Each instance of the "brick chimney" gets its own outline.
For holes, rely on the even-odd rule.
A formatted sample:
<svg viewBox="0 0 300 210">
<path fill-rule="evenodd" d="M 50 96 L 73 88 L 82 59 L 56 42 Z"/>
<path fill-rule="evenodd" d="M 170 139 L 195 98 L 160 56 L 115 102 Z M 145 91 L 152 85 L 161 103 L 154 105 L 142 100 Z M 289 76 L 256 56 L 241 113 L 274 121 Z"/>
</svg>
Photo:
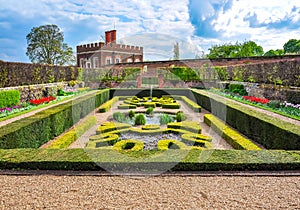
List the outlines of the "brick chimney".
<svg viewBox="0 0 300 210">
<path fill-rule="evenodd" d="M 106 44 L 112 43 L 116 43 L 116 30 L 112 30 L 110 31 L 106 31 L 105 33 L 105 37 L 106 41 L 105 39 Z"/>
</svg>

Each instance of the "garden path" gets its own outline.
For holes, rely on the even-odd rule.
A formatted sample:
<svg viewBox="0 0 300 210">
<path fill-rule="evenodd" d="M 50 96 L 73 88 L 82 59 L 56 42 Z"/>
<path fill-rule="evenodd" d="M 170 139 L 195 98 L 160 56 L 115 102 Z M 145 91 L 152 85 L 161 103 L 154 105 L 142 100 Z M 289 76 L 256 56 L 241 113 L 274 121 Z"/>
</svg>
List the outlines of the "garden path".
<svg viewBox="0 0 300 210">
<path fill-rule="evenodd" d="M 206 95 L 207 93 L 211 96 L 210 97 L 217 99 L 220 99 L 224 101 L 230 101 L 238 104 L 242 106 L 247 107 L 253 110 L 260 112 L 269 116 L 275 117 L 283 121 L 300 126 L 300 121 L 295 119 L 290 118 L 276 113 L 266 110 L 256 107 L 246 104 L 236 101 L 232 99 L 226 98 L 222 96 L 218 95 L 217 94 L 205 91 Z M 200 92 L 203 90 L 196 90 Z"/>
<path fill-rule="evenodd" d="M 82 95 L 77 95 L 79 96 L 73 97 L 64 101 L 53 104 L 36 110 L 20 115 L 16 117 L 5 120 L 0 122 L 0 127 L 1 127 L 7 124 L 14 122 L 23 118 L 31 116 L 39 112 L 50 108 L 58 105 L 64 104 L 70 101 L 75 100 L 79 97 L 82 97 Z M 93 94 L 97 91 L 92 91 L 87 94 L 88 95 Z"/>
</svg>

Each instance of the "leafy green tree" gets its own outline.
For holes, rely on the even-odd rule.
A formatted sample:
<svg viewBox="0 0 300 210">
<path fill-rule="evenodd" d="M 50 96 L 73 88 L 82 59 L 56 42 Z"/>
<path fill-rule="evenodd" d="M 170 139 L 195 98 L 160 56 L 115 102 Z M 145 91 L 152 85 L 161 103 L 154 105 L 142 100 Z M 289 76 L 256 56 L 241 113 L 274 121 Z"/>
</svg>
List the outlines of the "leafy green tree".
<svg viewBox="0 0 300 210">
<path fill-rule="evenodd" d="M 30 33 L 26 36 L 28 47 L 27 45 L 27 50 L 26 54 L 33 63 L 51 64 L 56 65 L 73 65 L 75 61 L 75 57 L 73 53 L 72 48 L 67 45 L 64 41 L 64 37 L 61 31 L 58 26 L 54 25 L 44 25 L 32 28 Z"/>
<path fill-rule="evenodd" d="M 279 56 L 284 55 L 284 50 L 283 49 L 279 49 L 275 50 L 272 49 L 268 51 L 263 55 L 266 56 Z"/>
<path fill-rule="evenodd" d="M 209 50 L 208 58 L 229 58 L 244 57 L 255 56 L 259 56 L 263 55 L 263 48 L 255 43 L 254 41 L 249 41 L 242 43 L 243 44 L 237 42 L 234 44 L 228 44 L 216 45 L 212 46 Z"/>
<path fill-rule="evenodd" d="M 285 43 L 283 47 L 284 49 L 284 53 L 287 54 L 300 54 L 300 40 L 294 39 L 290 39 L 289 41 Z"/>
</svg>

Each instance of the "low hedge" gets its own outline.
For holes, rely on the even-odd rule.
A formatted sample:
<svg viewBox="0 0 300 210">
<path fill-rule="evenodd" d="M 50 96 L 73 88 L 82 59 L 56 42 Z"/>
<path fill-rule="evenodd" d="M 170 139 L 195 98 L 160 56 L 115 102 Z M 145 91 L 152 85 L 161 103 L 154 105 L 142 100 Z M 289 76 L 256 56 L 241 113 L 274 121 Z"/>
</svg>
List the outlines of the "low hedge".
<svg viewBox="0 0 300 210">
<path fill-rule="evenodd" d="M 95 149 L 101 147 L 113 146 L 113 145 L 119 141 L 119 136 L 116 134 L 104 134 L 106 135 L 101 135 L 91 136 L 88 142 L 87 142 L 85 147 L 91 149 Z"/>
<path fill-rule="evenodd" d="M 109 99 L 109 90 L 102 90 L 100 91 L 93 91 L 86 95 L 79 97 L 75 98 L 71 101 L 60 104 L 58 104 L 50 109 L 43 110 L 31 116 L 24 118 L 1 127 L 0 128 L 0 148 L 6 149 L 21 148 L 38 148 L 42 145 L 55 137 L 59 135 L 72 126 L 95 109 L 95 107 L 99 106 Z"/>
<path fill-rule="evenodd" d="M 157 173 L 169 171 L 248 171 L 253 170 L 260 171 L 273 170 L 271 171 L 292 170 L 300 170 L 300 151 L 267 150 L 262 150 L 258 151 L 254 150 L 205 150 L 201 151 L 195 150 L 186 151 L 182 150 L 152 151 L 148 151 L 130 152 L 126 155 L 121 155 L 112 150 L 84 149 L 14 149 L 6 150 L 0 149 L 0 168 L 3 170 L 13 169 L 24 170 L 54 170 L 89 171 L 100 171 L 118 172 Z"/>
<path fill-rule="evenodd" d="M 103 113 L 104 113 L 110 110 L 112 107 L 119 99 L 118 97 L 113 97 L 112 99 L 106 102 L 100 106 L 98 112 Z"/>
<path fill-rule="evenodd" d="M 178 103 L 169 103 L 171 104 L 167 103 L 169 104 L 162 104 L 162 108 L 169 109 L 180 109 L 180 104 Z"/>
<path fill-rule="evenodd" d="M 118 109 L 136 109 L 137 106 L 135 105 L 126 104 L 122 104 L 118 106 Z"/>
<path fill-rule="evenodd" d="M 144 148 L 144 142 L 137 140 L 124 140 L 120 141 L 114 144 L 113 149 L 113 150 L 120 151 L 132 151 L 130 152 L 142 151 Z"/>
<path fill-rule="evenodd" d="M 212 137 L 200 134 L 188 133 L 186 134 L 184 134 L 180 137 L 183 139 L 187 141 L 191 141 L 200 140 L 211 142 L 212 141 Z"/>
<path fill-rule="evenodd" d="M 154 102 L 146 102 L 142 105 L 146 108 L 151 108 L 149 107 L 156 108 L 156 104 L 158 103 Z"/>
<path fill-rule="evenodd" d="M 144 125 L 142 126 L 142 130 L 156 130 L 160 129 L 160 126 L 158 125 L 154 125 L 148 124 L 150 125 Z"/>
<path fill-rule="evenodd" d="M 104 123 L 102 123 L 96 131 L 96 134 L 102 134 L 117 130 L 120 130 L 129 128 L 133 127 L 130 124 L 122 123 L 106 122 Z"/>
<path fill-rule="evenodd" d="M 184 121 L 182 122 L 177 122 L 169 123 L 167 124 L 167 128 L 179 129 L 186 130 L 192 132 L 201 134 L 202 130 L 202 128 L 200 124 L 194 121 Z"/>
<path fill-rule="evenodd" d="M 188 149 L 187 145 L 182 142 L 181 142 L 177 140 L 172 140 L 168 139 L 166 140 L 162 140 L 158 141 L 158 145 L 157 146 L 158 150 L 167 150 L 171 149 L 178 150 L 186 150 Z"/>
<path fill-rule="evenodd" d="M 208 114 L 204 115 L 204 122 L 227 141 L 232 147 L 236 149 L 249 150 L 261 150 L 261 148 L 260 148 L 249 139 L 240 135 L 240 134 L 224 124 L 223 122 L 211 114 Z"/>
<path fill-rule="evenodd" d="M 185 96 L 181 96 L 181 100 L 190 107 L 193 111 L 197 112 L 201 112 L 201 106 L 200 106 L 196 103 Z"/>
<path fill-rule="evenodd" d="M 250 138 L 256 142 L 262 145 L 267 149 L 275 149 L 296 150 L 300 150 L 300 127 L 290 122 L 285 121 L 279 118 L 265 114 L 259 111 L 254 110 L 250 107 L 246 107 L 237 102 L 227 99 L 223 97 L 206 91 L 200 90 L 192 90 L 194 96 L 199 104 L 204 108 L 209 111 L 215 116 L 226 122 L 227 124 L 236 129 L 241 133 Z"/>
<path fill-rule="evenodd" d="M 60 136 L 56 139 L 50 144 L 45 147 L 47 148 L 66 148 L 72 144 L 74 142 L 89 129 L 96 124 L 97 120 L 95 116 L 89 116 L 89 117 L 79 124 L 74 128 L 64 134 Z"/>
<path fill-rule="evenodd" d="M 19 104 L 20 102 L 20 92 L 17 90 L 3 90 L 5 91 L 0 91 L 0 108 L 2 108 L 11 107 Z"/>
</svg>

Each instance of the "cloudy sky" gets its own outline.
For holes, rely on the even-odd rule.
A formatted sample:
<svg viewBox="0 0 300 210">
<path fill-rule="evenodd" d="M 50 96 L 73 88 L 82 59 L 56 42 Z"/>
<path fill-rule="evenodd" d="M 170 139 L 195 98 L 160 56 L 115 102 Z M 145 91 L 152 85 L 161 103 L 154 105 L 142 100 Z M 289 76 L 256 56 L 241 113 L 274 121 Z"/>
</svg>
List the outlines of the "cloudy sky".
<svg viewBox="0 0 300 210">
<path fill-rule="evenodd" d="M 117 37 L 120 42 L 127 44 L 132 44 L 144 46 L 145 60 L 162 59 L 170 59 L 173 55 L 172 49 L 175 42 L 179 42 L 181 51 L 181 58 L 193 58 L 202 51 L 208 52 L 208 48 L 214 44 L 242 42 L 248 40 L 252 40 L 263 46 L 264 50 L 283 48 L 283 44 L 292 38 L 300 39 L 300 0 L 179 0 L 115 0 L 111 1 L 97 0 L 0 0 L 0 60 L 8 61 L 29 62 L 29 58 L 25 55 L 27 46 L 26 36 L 33 27 L 48 24 L 56 24 L 64 33 L 65 42 L 76 51 L 76 45 L 101 41 L 101 36 L 107 30 L 114 29 L 114 24 L 118 32 Z"/>
</svg>

